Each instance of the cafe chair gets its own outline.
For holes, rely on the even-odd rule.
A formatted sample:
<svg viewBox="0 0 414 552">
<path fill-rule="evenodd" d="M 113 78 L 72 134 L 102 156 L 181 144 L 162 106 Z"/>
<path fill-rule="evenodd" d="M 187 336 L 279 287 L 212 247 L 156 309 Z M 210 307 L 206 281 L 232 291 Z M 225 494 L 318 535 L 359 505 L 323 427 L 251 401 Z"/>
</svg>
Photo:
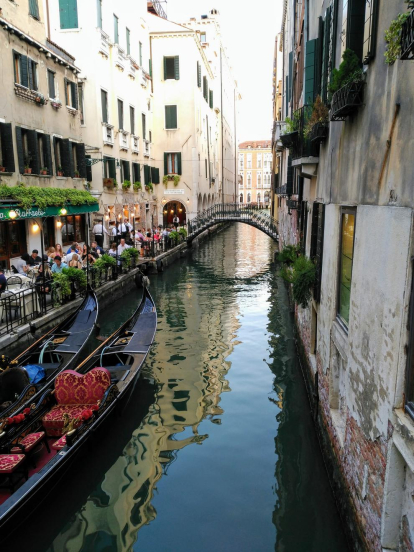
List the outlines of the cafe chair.
<svg viewBox="0 0 414 552">
<path fill-rule="evenodd" d="M 20 276 L 10 276 L 7 280 L 7 286 L 10 290 L 12 286 L 16 289 L 22 287 L 23 282 Z"/>
</svg>

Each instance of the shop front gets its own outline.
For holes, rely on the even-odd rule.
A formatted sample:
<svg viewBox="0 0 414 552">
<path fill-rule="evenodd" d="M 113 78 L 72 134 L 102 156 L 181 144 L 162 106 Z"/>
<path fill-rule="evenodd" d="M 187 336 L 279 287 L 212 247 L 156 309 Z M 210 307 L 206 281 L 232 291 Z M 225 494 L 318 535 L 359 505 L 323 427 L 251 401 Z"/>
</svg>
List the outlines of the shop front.
<svg viewBox="0 0 414 552">
<path fill-rule="evenodd" d="M 187 220 L 186 208 L 184 204 L 178 200 L 172 200 L 164 205 L 163 210 L 163 225 L 164 227 L 173 225 L 174 218 L 177 216 L 179 220 L 179 226 L 183 226 L 186 224 Z"/>
</svg>

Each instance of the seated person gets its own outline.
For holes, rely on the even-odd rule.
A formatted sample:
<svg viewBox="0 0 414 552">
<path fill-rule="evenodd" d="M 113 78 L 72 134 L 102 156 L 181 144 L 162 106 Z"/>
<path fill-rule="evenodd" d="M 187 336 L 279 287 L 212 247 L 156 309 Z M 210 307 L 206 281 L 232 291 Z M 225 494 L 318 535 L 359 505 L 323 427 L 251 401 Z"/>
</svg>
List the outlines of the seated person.
<svg viewBox="0 0 414 552">
<path fill-rule="evenodd" d="M 111 248 L 108 251 L 108 253 L 110 256 L 115 258 L 117 255 L 117 247 L 116 242 L 114 242 L 111 244 Z"/>
<path fill-rule="evenodd" d="M 51 285 L 52 275 L 49 267 L 45 264 L 45 271 L 43 275 L 43 269 L 41 265 L 39 268 L 38 275 L 35 281 L 36 288 L 39 293 L 49 293 L 51 290 Z"/>
<path fill-rule="evenodd" d="M 73 256 L 73 254 L 78 254 L 78 253 L 77 249 L 76 244 L 72 244 L 67 255 L 66 256 L 66 261 L 68 264 L 71 260 Z"/>
<path fill-rule="evenodd" d="M 30 265 L 30 257 L 28 253 L 24 253 L 21 257 L 14 262 L 15 269 L 17 270 L 17 274 L 21 274 L 24 275 L 28 272 Z"/>
<path fill-rule="evenodd" d="M 95 263 L 96 259 L 94 255 L 93 255 L 88 247 L 84 243 L 83 247 L 82 258 L 83 266 L 87 266 L 87 263 L 91 264 Z"/>
<path fill-rule="evenodd" d="M 71 259 L 68 263 L 68 266 L 71 267 L 77 268 L 78 269 L 82 269 L 82 264 L 77 253 L 73 253 L 72 257 L 71 255 Z"/>
<path fill-rule="evenodd" d="M 100 256 L 104 254 L 104 249 L 98 245 L 96 241 L 92 241 L 91 244 L 92 251 L 95 250 L 99 255 Z"/>
<path fill-rule="evenodd" d="M 73 243 L 69 248 L 67 252 L 67 254 L 69 254 L 74 251 L 75 252 L 78 254 L 80 253 L 80 248 L 77 242 L 73 242 Z M 74 250 L 72 250 L 72 248 L 74 245 Z"/>
<path fill-rule="evenodd" d="M 28 259 L 27 264 L 31 266 L 33 266 L 42 262 L 42 261 L 41 257 L 39 257 L 37 249 L 34 249 Z"/>
<path fill-rule="evenodd" d="M 54 263 L 52 267 L 52 273 L 61 273 L 63 268 L 68 268 L 68 266 L 66 263 L 62 262 L 62 260 L 60 256 L 56 255 L 54 259 Z"/>
<path fill-rule="evenodd" d="M 7 280 L 4 274 L 4 269 L 2 268 L 0 268 L 0 294 L 7 289 Z"/>
</svg>

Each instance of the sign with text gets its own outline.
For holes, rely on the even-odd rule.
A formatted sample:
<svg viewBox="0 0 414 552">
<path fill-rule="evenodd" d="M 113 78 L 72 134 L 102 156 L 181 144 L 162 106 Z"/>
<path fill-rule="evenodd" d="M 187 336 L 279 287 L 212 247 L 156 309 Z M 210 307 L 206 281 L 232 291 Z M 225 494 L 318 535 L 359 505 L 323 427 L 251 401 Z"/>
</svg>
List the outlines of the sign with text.
<svg viewBox="0 0 414 552">
<path fill-rule="evenodd" d="M 168 189 L 164 191 L 164 195 L 176 195 L 174 194 L 180 195 L 184 195 L 184 189 L 174 189 L 168 190 Z"/>
</svg>

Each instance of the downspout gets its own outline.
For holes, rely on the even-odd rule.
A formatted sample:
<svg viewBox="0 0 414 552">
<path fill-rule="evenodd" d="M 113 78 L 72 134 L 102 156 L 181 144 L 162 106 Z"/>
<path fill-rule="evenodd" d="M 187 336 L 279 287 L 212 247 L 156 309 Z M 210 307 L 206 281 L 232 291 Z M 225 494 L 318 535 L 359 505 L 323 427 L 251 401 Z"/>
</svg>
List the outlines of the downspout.
<svg viewBox="0 0 414 552">
<path fill-rule="evenodd" d="M 47 22 L 47 39 L 51 40 L 50 29 L 50 19 L 49 4 L 49 0 L 46 0 L 46 4 Z"/>
<path fill-rule="evenodd" d="M 224 150 L 223 127 L 223 86 L 222 63 L 222 48 L 220 45 L 220 74 L 221 96 L 221 140 L 222 146 L 221 150 L 222 168 L 222 203 L 224 206 Z"/>
<path fill-rule="evenodd" d="M 208 115 L 206 115 L 207 138 L 207 146 L 208 166 L 209 186 L 209 190 L 211 186 L 211 176 L 210 157 L 210 141 L 209 130 Z"/>
<path fill-rule="evenodd" d="M 151 93 L 153 93 L 153 72 L 152 53 L 152 37 L 151 35 L 149 36 L 150 42 L 150 52 L 151 70 L 151 76 L 150 74 L 151 80 Z M 47 1 L 49 0 L 45 0 Z"/>
<path fill-rule="evenodd" d="M 234 90 L 234 133 L 235 153 L 234 174 L 235 182 L 234 186 L 235 190 L 234 198 L 234 202 L 237 203 L 237 196 L 238 192 L 237 188 L 238 184 L 237 169 L 237 144 L 236 123 L 236 87 Z"/>
</svg>

